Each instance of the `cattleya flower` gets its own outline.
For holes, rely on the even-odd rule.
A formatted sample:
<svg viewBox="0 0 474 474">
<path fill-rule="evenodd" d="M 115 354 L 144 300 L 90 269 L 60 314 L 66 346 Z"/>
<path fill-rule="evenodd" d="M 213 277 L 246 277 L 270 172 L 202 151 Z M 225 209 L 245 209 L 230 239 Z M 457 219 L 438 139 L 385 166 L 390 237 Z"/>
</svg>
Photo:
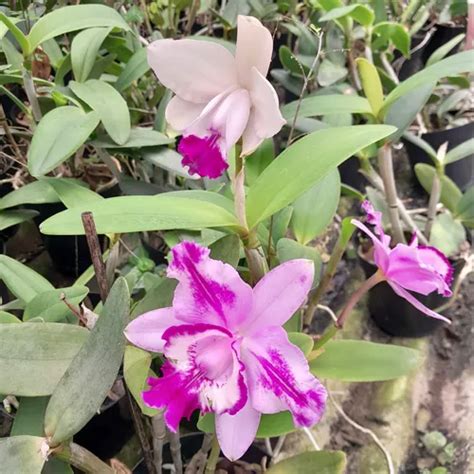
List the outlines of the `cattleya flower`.
<svg viewBox="0 0 474 474">
<path fill-rule="evenodd" d="M 326 390 L 310 372 L 306 358 L 300 349 L 289 342 L 287 334 L 282 326 L 304 302 L 313 282 L 314 270 L 312 262 L 303 259 L 288 261 L 269 272 L 252 288 L 242 280 L 236 270 L 228 264 L 209 258 L 209 250 L 192 242 L 183 242 L 172 248 L 172 260 L 168 268 L 168 276 L 179 280 L 171 307 L 159 309 L 144 314 L 128 324 L 125 333 L 130 342 L 146 350 L 163 353 L 167 359 L 162 367 L 163 377 L 147 379 L 150 389 L 142 393 L 144 402 L 151 407 L 166 409 L 164 416 L 168 428 L 175 432 L 182 417 L 189 417 L 195 409 L 215 413 L 216 432 L 223 453 L 231 460 L 241 457 L 254 440 L 262 413 L 270 414 L 288 410 L 292 413 L 296 427 L 309 427 L 318 422 L 325 408 Z"/>
<path fill-rule="evenodd" d="M 362 222 L 352 219 L 352 223 L 370 237 L 374 246 L 374 260 L 383 278 L 391 286 L 395 293 L 405 299 L 420 311 L 431 317 L 450 323 L 450 320 L 423 305 L 408 290 L 427 295 L 435 291 L 446 297 L 453 295 L 450 288 L 453 278 L 453 269 L 445 255 L 434 247 L 419 245 L 415 234 L 409 245 L 398 243 L 394 248 L 390 248 L 390 236 L 385 234 L 382 225 L 382 212 L 375 211 L 370 201 L 365 201 L 362 206 L 367 215 L 366 221 L 374 227 L 375 236 Z"/>
<path fill-rule="evenodd" d="M 274 89 L 266 78 L 271 60 L 273 44 L 271 33 L 255 17 L 239 16 L 235 57 L 222 45 L 207 41 L 184 39 L 177 40 L 169 39 L 157 40 L 148 47 L 148 61 L 161 83 L 175 93 L 166 109 L 166 121 L 177 131 L 184 134 L 177 149 L 183 156 L 182 164 L 189 167 L 190 174 L 196 173 L 202 177 L 217 178 L 228 168 L 227 153 L 242 137 L 242 156 L 248 155 L 257 148 L 264 139 L 274 136 L 286 124 L 279 110 L 278 98 Z"/>
</svg>

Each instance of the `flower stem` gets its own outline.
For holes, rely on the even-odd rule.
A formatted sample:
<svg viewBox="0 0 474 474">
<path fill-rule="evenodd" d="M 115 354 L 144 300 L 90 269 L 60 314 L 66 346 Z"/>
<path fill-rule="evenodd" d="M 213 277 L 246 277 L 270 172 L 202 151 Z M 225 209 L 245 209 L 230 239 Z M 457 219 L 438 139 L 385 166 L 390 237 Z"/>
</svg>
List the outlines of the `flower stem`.
<svg viewBox="0 0 474 474">
<path fill-rule="evenodd" d="M 214 436 L 214 438 L 212 442 L 212 446 L 210 454 L 206 465 L 205 474 L 212 474 L 216 472 L 216 468 L 220 452 L 220 448 L 219 443 L 217 439 L 217 436 Z"/>
</svg>

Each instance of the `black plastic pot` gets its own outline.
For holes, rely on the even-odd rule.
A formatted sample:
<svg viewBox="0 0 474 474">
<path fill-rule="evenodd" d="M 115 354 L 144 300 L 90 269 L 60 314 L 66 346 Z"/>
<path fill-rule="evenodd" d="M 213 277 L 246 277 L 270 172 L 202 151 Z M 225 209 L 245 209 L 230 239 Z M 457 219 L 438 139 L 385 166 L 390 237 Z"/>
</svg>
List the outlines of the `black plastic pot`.
<svg viewBox="0 0 474 474">
<path fill-rule="evenodd" d="M 341 182 L 352 187 L 353 188 L 365 193 L 365 188 L 368 183 L 366 179 L 359 171 L 360 166 L 359 161 L 357 157 L 352 156 L 344 162 L 338 167 L 341 179 Z"/>
<path fill-rule="evenodd" d="M 369 311 L 371 318 L 380 329 L 391 336 L 413 338 L 426 336 L 433 333 L 445 324 L 443 321 L 430 317 L 419 311 L 405 299 L 398 296 L 386 282 L 383 282 L 378 284 L 369 291 L 368 300 Z M 417 294 L 415 295 L 418 300 L 430 309 L 434 309 L 446 303 L 447 299 L 436 293 L 425 296 Z M 361 265 L 367 277 L 371 276 L 377 269 L 377 267 L 359 254 Z M 455 279 L 466 262 L 463 259 L 452 262 L 455 268 Z"/>
<path fill-rule="evenodd" d="M 436 150 L 444 143 L 448 141 L 448 151 L 457 146 L 474 137 L 474 121 L 465 125 L 455 128 L 431 132 L 421 135 L 421 138 L 427 142 Z M 458 186 L 463 191 L 474 185 L 474 153 L 462 159 L 450 164 L 446 165 L 446 173 Z M 410 162 L 413 168 L 418 163 L 424 163 L 433 164 L 432 160 L 426 152 L 419 147 L 404 139 L 404 141 Z"/>
<path fill-rule="evenodd" d="M 402 64 L 398 72 L 398 76 L 401 82 L 414 74 L 422 70 L 424 66 L 425 62 L 425 51 L 427 48 L 429 42 L 414 51 L 411 55 L 409 59 L 405 59 Z M 415 35 L 412 39 L 411 45 L 411 49 L 415 49 L 424 39 L 425 35 Z M 395 59 L 401 58 L 402 54 L 397 51 Z"/>
</svg>

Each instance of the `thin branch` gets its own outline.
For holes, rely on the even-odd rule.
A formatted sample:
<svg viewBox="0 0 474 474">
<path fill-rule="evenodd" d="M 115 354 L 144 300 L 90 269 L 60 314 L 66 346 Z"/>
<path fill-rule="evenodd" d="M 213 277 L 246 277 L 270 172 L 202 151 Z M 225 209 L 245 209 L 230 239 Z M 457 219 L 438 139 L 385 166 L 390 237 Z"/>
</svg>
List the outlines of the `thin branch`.
<svg viewBox="0 0 474 474">
<path fill-rule="evenodd" d="M 318 303 L 317 308 L 322 310 L 329 314 L 333 321 L 333 322 L 337 322 L 337 317 L 334 311 L 329 307 L 324 305 L 319 304 Z"/>
<path fill-rule="evenodd" d="M 163 412 L 161 409 L 159 413 L 152 417 L 153 450 L 153 455 L 154 463 L 157 474 L 159 474 L 162 472 L 163 452 L 163 448 L 164 442 L 166 438 L 166 428 L 164 423 Z"/>
<path fill-rule="evenodd" d="M 176 432 L 174 433 L 168 430 L 168 437 L 170 445 L 170 449 L 176 474 L 183 474 L 183 465 L 181 453 L 181 445 L 180 441 L 179 426 Z"/>
<path fill-rule="evenodd" d="M 208 453 L 211 447 L 212 436 L 206 433 L 204 436 L 202 445 L 199 451 L 193 456 L 191 460 L 186 467 L 185 474 L 203 474 L 206 463 Z"/>
<path fill-rule="evenodd" d="M 310 429 L 306 427 L 303 427 L 302 430 L 305 433 L 313 447 L 316 451 L 322 450 L 321 449 L 316 440 L 314 437 L 314 436 Z"/>
</svg>

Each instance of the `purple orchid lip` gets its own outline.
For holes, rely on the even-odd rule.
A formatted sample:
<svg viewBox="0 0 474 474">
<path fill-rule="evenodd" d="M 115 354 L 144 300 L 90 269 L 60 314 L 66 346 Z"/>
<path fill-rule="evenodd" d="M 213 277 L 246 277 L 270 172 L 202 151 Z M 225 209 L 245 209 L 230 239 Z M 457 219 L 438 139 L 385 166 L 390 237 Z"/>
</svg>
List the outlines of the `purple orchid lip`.
<svg viewBox="0 0 474 474">
<path fill-rule="evenodd" d="M 161 351 L 166 358 L 162 377 L 149 379 L 150 388 L 142 393 L 146 405 L 165 409 L 165 421 L 171 430 L 176 430 L 182 417 L 188 417 L 196 409 L 215 414 L 217 435 L 224 454 L 230 459 L 238 459 L 254 440 L 261 414 L 290 410 L 297 426 L 310 426 L 318 422 L 325 408 L 326 390 L 310 372 L 307 361 L 299 348 L 290 343 L 282 326 L 304 302 L 313 282 L 314 270 L 312 262 L 305 260 L 295 260 L 283 263 L 265 275 L 253 289 L 245 283 L 232 266 L 209 258 L 209 249 L 192 242 L 183 242 L 172 248 L 172 260 L 168 268 L 168 276 L 178 280 L 172 307 L 159 309 L 138 317 L 127 326 L 125 334 L 132 343 L 147 350 Z M 238 429 L 239 437 L 233 434 Z"/>
</svg>

